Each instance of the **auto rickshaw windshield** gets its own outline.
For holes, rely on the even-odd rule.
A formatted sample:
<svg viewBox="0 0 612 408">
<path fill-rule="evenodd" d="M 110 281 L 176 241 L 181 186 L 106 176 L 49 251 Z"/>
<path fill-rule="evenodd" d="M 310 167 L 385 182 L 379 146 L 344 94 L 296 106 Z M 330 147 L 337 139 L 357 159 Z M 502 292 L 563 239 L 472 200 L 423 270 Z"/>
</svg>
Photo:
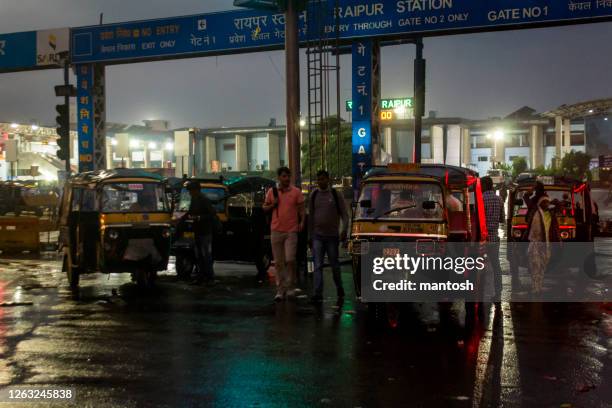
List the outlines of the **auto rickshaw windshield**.
<svg viewBox="0 0 612 408">
<path fill-rule="evenodd" d="M 356 211 L 356 219 L 384 219 L 403 220 L 418 219 L 438 220 L 443 218 L 443 196 L 441 186 L 435 183 L 419 182 L 394 182 L 368 182 L 363 187 Z M 425 208 L 424 202 L 434 202 L 433 208 Z"/>
<path fill-rule="evenodd" d="M 572 208 L 572 202 L 571 193 L 570 189 L 564 190 L 554 190 L 546 189 L 545 191 L 551 203 L 558 204 L 563 208 L 571 210 Z M 526 215 L 528 211 L 527 205 L 523 199 L 521 206 L 517 206 L 514 210 L 514 215 Z M 582 199 L 580 194 L 574 194 L 574 203 L 575 209 L 580 209 L 582 206 Z M 522 199 L 525 195 L 529 195 L 529 190 L 524 190 L 517 193 L 517 198 Z"/>
<path fill-rule="evenodd" d="M 168 206 L 162 185 L 158 183 L 108 183 L 103 186 L 102 205 L 102 212 L 108 213 L 125 212 L 131 212 L 135 213 L 142 212 L 164 212 L 168 211 Z"/>
<path fill-rule="evenodd" d="M 206 187 L 201 189 L 201 193 L 209 199 L 217 212 L 225 212 L 225 204 L 224 200 L 226 197 L 226 190 L 222 188 Z M 188 190 L 184 187 L 181 192 L 180 200 L 178 208 L 178 211 L 183 212 L 188 211 L 191 203 L 191 197 Z"/>
</svg>

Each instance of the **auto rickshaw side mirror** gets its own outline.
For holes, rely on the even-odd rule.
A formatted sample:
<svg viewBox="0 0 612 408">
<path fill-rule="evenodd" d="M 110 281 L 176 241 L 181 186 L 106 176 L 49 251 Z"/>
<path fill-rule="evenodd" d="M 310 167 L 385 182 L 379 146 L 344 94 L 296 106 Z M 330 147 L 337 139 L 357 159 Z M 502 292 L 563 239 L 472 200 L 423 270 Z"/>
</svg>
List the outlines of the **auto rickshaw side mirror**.
<svg viewBox="0 0 612 408">
<path fill-rule="evenodd" d="M 514 205 L 517 206 L 523 206 L 524 204 L 524 200 L 520 198 L 516 198 L 514 201 Z"/>
<path fill-rule="evenodd" d="M 437 203 L 434 201 L 424 201 L 422 204 L 422 208 L 426 210 L 434 210 L 436 207 Z"/>
<path fill-rule="evenodd" d="M 372 206 L 372 201 L 370 200 L 363 200 L 359 202 L 360 209 L 361 208 L 371 208 Z"/>
</svg>

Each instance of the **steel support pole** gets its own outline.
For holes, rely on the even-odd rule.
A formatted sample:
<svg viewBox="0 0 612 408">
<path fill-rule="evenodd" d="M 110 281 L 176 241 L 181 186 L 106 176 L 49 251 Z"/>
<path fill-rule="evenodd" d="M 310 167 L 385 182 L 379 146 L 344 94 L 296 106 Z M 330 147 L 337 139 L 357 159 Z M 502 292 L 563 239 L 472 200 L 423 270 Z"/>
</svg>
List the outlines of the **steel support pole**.
<svg viewBox="0 0 612 408">
<path fill-rule="evenodd" d="M 286 134 L 288 158 L 288 164 L 292 172 L 292 181 L 297 187 L 301 187 L 301 173 L 300 152 L 299 129 L 300 95 L 299 72 L 299 54 L 298 31 L 298 11 L 294 0 L 289 0 L 287 3 L 286 15 L 285 36 L 286 72 Z"/>
<path fill-rule="evenodd" d="M 64 97 L 64 103 L 66 107 L 67 114 L 68 120 L 68 137 L 67 156 L 67 160 L 65 160 L 65 170 L 69 175 L 71 171 L 71 160 L 72 142 L 70 132 L 70 97 L 68 93 Z M 70 84 L 69 81 L 69 75 L 70 63 L 68 57 L 64 61 L 64 84 L 67 89 Z"/>
<path fill-rule="evenodd" d="M 418 38 L 415 40 L 416 50 L 416 57 L 414 63 L 414 96 L 415 100 L 414 117 L 414 163 L 421 163 L 422 149 L 422 119 L 424 115 L 425 105 L 425 76 L 426 66 L 425 61 L 423 58 L 423 45 L 422 38 Z"/>
</svg>

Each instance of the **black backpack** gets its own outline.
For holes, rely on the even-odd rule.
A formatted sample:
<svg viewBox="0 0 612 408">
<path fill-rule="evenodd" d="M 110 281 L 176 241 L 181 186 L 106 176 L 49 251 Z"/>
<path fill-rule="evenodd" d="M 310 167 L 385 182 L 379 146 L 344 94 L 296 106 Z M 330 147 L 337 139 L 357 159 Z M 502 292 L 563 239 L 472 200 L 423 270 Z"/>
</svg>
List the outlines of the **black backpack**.
<svg viewBox="0 0 612 408">
<path fill-rule="evenodd" d="M 338 216 L 342 216 L 342 211 L 340 205 L 338 194 L 337 190 L 335 188 L 331 188 L 332 195 L 334 200 Z M 309 216 L 314 216 L 315 208 L 316 210 L 315 203 L 316 197 L 320 189 L 316 189 L 312 194 L 310 201 Z"/>
</svg>

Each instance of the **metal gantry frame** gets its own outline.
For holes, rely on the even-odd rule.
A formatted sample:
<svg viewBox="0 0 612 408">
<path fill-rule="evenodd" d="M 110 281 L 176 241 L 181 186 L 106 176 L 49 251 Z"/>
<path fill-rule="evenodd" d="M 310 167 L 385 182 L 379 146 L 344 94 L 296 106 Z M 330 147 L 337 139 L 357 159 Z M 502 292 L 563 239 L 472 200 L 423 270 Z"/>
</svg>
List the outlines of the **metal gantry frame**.
<svg viewBox="0 0 612 408">
<path fill-rule="evenodd" d="M 328 170 L 330 166 L 329 147 L 330 139 L 333 129 L 329 120 L 333 112 L 331 106 L 333 90 L 331 78 L 335 73 L 335 94 L 337 122 L 336 127 L 336 171 L 340 173 L 341 156 L 340 152 L 341 138 L 341 129 L 340 112 L 341 108 L 340 89 L 340 48 L 339 15 L 334 15 L 334 30 L 331 34 L 326 30 L 327 14 L 329 12 L 328 1 L 322 0 L 311 0 L 307 7 L 307 51 L 308 115 L 307 121 L 308 129 L 308 157 L 309 161 L 308 176 L 312 186 L 313 174 L 313 163 L 314 154 L 320 155 L 321 168 Z M 313 144 L 318 136 L 320 143 L 320 152 L 313 152 Z M 339 5 L 339 0 L 335 0 L 335 10 Z"/>
</svg>

